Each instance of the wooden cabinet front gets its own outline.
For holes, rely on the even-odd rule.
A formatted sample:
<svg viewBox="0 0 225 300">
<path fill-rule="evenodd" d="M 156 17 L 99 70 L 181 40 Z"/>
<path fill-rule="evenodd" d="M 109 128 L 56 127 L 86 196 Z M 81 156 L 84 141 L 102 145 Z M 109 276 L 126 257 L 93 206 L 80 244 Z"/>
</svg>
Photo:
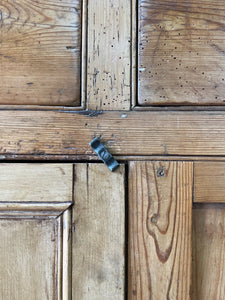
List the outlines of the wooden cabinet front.
<svg viewBox="0 0 225 300">
<path fill-rule="evenodd" d="M 224 229 L 225 167 L 224 56 L 224 1 L 204 1 L 102 0 L 70 0 L 56 1 L 3 0 L 0 4 L 0 126 L 0 168 L 0 300 L 60 299 L 65 300 L 145 299 L 161 300 L 166 299 L 221 300 L 225 298 Z M 88 144 L 96 136 L 119 162 L 120 166 L 113 174 L 101 163 Z"/>
</svg>

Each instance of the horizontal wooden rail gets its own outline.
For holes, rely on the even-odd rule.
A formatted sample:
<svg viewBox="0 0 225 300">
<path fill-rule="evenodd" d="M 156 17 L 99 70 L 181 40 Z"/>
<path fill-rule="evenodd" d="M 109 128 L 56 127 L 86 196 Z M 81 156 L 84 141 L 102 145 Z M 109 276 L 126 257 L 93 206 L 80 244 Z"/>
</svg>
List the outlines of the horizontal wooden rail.
<svg viewBox="0 0 225 300">
<path fill-rule="evenodd" d="M 88 143 L 96 136 L 100 137 L 105 145 L 112 154 L 119 156 L 135 155 L 136 156 L 150 156 L 154 155 L 169 156 L 225 156 L 225 112 L 125 112 L 103 112 L 87 111 L 83 112 L 37 111 L 10 111 L 2 110 L 0 113 L 0 155 L 16 155 L 40 156 L 42 158 L 46 155 L 92 155 L 93 153 Z"/>
</svg>

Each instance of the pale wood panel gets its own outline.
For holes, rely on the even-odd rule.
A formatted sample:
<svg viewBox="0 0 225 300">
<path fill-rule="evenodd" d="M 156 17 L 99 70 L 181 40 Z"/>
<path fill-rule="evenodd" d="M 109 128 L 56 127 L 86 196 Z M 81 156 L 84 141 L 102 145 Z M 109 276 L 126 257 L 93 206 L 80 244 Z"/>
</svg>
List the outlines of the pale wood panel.
<svg viewBox="0 0 225 300">
<path fill-rule="evenodd" d="M 57 243 L 56 224 L 55 220 L 29 220 L 15 219 L 1 220 L 0 218 L 0 262 L 1 266 L 0 275 L 0 298 L 6 300 L 16 300 L 20 299 L 27 300 L 33 299 L 37 300 L 52 299 L 59 299 L 57 293 L 56 285 L 57 275 Z"/>
<path fill-rule="evenodd" d="M 1 62 L 0 85 L 0 104 L 23 105 L 61 105 L 80 106 L 80 84 L 81 28 L 81 1 L 77 0 L 49 1 L 42 1 L 37 2 L 30 0 L 9 1 L 3 0 L 1 3 L 1 28 L 0 39 L 1 45 L 0 52 Z"/>
<path fill-rule="evenodd" d="M 46 202 L 50 203 L 52 202 L 56 203 L 55 208 L 50 204 L 49 207 L 43 203 L 42 209 L 53 210 L 59 210 L 68 207 L 68 204 L 62 205 L 63 202 L 72 202 L 73 167 L 72 164 L 37 164 L 28 163 L 24 164 L 0 164 L 0 202 L 6 202 L 6 205 L 2 209 L 10 210 L 19 208 L 15 202 L 28 202 L 27 210 L 29 207 L 29 202 Z M 33 205 L 33 210 L 41 209 L 41 205 Z M 22 209 L 26 209 L 26 205 L 22 204 Z"/>
<path fill-rule="evenodd" d="M 194 202 L 225 202 L 225 162 L 195 162 L 194 165 Z"/>
<path fill-rule="evenodd" d="M 92 110 L 130 110 L 130 64 L 131 16 L 131 1 L 127 0 L 89 0 L 88 5 L 88 57 L 87 68 L 88 72 L 87 87 L 88 108 Z"/>
<path fill-rule="evenodd" d="M 124 225 L 125 208 L 124 181 L 125 173 L 123 164 L 113 174 L 102 164 L 75 164 L 75 177 L 74 198 L 75 204 L 73 208 L 72 225 L 72 299 L 77 300 L 81 300 L 88 299 L 92 300 L 107 299 L 124 299 L 124 248 L 125 238 Z"/>
<path fill-rule="evenodd" d="M 177 1 L 157 0 L 138 0 L 139 15 L 138 54 L 138 82 L 139 104 L 146 105 L 196 104 L 197 105 L 211 104 L 218 105 L 224 105 L 225 79 L 224 75 L 225 65 L 224 51 L 225 47 L 225 35 L 224 31 L 225 19 L 225 6 L 223 0 L 215 1 L 189 1 L 181 0 Z"/>
<path fill-rule="evenodd" d="M 194 206 L 193 213 L 193 252 L 192 275 L 192 299 L 195 300 L 205 299 L 214 300 L 222 300 L 225 296 L 225 219 L 225 204 L 202 204 L 200 205 Z"/>
<path fill-rule="evenodd" d="M 129 246 L 128 267 L 129 265 L 128 298 L 132 299 L 190 299 L 189 295 L 191 276 L 191 238 L 192 194 L 193 168 L 192 163 L 186 162 L 131 162 L 129 165 Z"/>
<path fill-rule="evenodd" d="M 28 158 L 39 155 L 39 159 L 46 159 L 48 155 L 52 155 L 56 159 L 68 158 L 68 155 L 89 155 L 93 153 L 89 145 L 90 141 L 96 136 L 101 136 L 103 142 L 112 153 L 118 155 L 167 155 L 224 156 L 225 150 L 225 112 L 128 112 L 124 113 L 118 112 L 86 112 L 78 113 L 46 111 L 0 111 L 0 128 L 1 132 L 0 141 L 0 158 L 4 159 L 8 153 L 12 159 L 18 159 L 20 155 L 24 155 Z"/>
</svg>

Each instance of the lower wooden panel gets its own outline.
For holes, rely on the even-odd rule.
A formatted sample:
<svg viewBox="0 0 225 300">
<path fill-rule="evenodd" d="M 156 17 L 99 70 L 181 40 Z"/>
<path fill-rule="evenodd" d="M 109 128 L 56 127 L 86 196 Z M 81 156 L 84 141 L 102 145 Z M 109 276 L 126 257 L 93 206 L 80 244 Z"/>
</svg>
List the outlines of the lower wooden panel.
<svg viewBox="0 0 225 300">
<path fill-rule="evenodd" d="M 120 300 L 124 299 L 124 252 L 125 234 L 124 230 L 125 226 L 124 213 L 125 208 L 124 197 L 124 185 L 125 171 L 122 165 L 116 172 L 112 173 L 102 164 L 75 164 L 75 177 L 74 198 L 75 204 L 73 208 L 72 229 L 72 300 L 101 300 L 105 299 L 110 300 Z"/>
<path fill-rule="evenodd" d="M 191 228 L 193 167 L 192 163 L 184 162 L 131 162 L 129 167 L 129 270 L 128 295 L 129 299 L 190 299 L 189 293 L 190 289 L 191 273 Z"/>
<path fill-rule="evenodd" d="M 68 164 L 64 165 L 60 164 L 1 164 L 0 169 L 0 265 L 0 299 L 5 300 L 28 300 L 32 299 L 39 300 L 67 300 L 71 299 L 71 288 L 70 257 L 69 253 L 71 252 L 69 235 L 71 222 L 71 212 L 69 208 L 72 203 L 73 164 Z"/>
<path fill-rule="evenodd" d="M 0 262 L 1 266 L 0 277 L 0 299 L 8 300 L 13 299 L 19 299 L 28 300 L 32 298 L 36 300 L 51 299 L 58 299 L 56 286 L 57 280 L 57 254 L 57 237 L 56 233 L 57 231 L 55 219 L 34 220 L 30 219 L 0 219 Z"/>
<path fill-rule="evenodd" d="M 193 213 L 193 238 L 192 249 L 193 253 L 192 274 L 192 300 L 210 299 L 217 300 L 223 300 L 225 297 L 225 204 L 199 204 L 194 206 Z"/>
</svg>

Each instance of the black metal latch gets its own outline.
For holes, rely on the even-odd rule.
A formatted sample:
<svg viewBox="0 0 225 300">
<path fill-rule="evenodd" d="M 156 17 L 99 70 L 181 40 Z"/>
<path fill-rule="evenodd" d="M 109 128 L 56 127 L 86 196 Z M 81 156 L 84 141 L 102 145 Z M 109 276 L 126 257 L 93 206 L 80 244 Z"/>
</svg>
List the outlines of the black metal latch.
<svg viewBox="0 0 225 300">
<path fill-rule="evenodd" d="M 108 151 L 103 145 L 97 137 L 91 141 L 89 145 L 91 146 L 93 150 L 97 153 L 99 157 L 108 167 L 111 171 L 114 171 L 119 165 L 119 164 L 112 156 Z"/>
</svg>

